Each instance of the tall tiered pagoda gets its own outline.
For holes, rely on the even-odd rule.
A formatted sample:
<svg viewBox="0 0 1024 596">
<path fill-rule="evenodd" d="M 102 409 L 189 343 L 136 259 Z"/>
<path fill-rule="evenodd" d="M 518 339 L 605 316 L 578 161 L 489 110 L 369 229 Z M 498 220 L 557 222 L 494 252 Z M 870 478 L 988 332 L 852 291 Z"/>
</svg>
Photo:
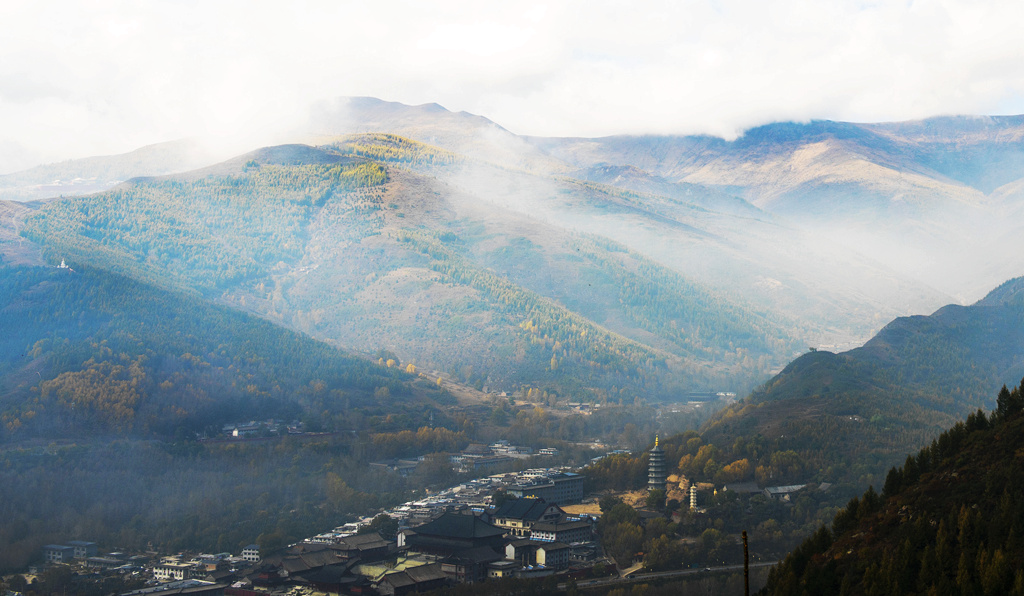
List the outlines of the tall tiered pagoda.
<svg viewBox="0 0 1024 596">
<path fill-rule="evenodd" d="M 657 435 L 654 446 L 649 452 L 648 490 L 666 490 L 667 478 L 665 459 L 665 453 L 660 447 Z"/>
</svg>

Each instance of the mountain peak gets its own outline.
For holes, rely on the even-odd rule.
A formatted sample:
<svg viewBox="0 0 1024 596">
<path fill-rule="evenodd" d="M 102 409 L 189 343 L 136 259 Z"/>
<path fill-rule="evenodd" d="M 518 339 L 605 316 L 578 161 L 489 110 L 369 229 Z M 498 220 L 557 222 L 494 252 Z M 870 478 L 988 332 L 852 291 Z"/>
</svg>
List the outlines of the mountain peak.
<svg viewBox="0 0 1024 596">
<path fill-rule="evenodd" d="M 1018 277 L 1009 280 L 1000 285 L 975 304 L 978 306 L 1002 306 L 1019 305 L 1024 304 L 1024 277 Z"/>
<path fill-rule="evenodd" d="M 333 163 L 339 161 L 342 157 L 311 146 L 300 144 L 286 144 L 276 146 L 264 147 L 248 153 L 236 159 L 248 161 L 252 160 L 262 164 L 287 165 L 305 165 L 321 163 Z"/>
</svg>

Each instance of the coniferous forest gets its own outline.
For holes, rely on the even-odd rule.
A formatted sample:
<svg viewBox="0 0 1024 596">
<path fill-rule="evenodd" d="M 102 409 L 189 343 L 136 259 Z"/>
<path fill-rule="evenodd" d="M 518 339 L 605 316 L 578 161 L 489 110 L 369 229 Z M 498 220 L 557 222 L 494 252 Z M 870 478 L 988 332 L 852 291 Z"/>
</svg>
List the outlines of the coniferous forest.
<svg viewBox="0 0 1024 596">
<path fill-rule="evenodd" d="M 828 527 L 822 527 L 794 551 L 771 575 L 764 594 L 958 594 L 987 595 L 1024 593 L 1024 541 L 1024 510 L 1019 506 L 1024 496 L 1024 470 L 1020 461 L 1024 448 L 1024 397 L 1019 386 L 1010 391 L 1004 386 L 997 396 L 997 407 L 989 414 L 979 410 L 937 437 L 916 455 L 909 455 L 903 465 L 890 469 L 880 493 L 873 488 L 849 501 Z"/>
</svg>

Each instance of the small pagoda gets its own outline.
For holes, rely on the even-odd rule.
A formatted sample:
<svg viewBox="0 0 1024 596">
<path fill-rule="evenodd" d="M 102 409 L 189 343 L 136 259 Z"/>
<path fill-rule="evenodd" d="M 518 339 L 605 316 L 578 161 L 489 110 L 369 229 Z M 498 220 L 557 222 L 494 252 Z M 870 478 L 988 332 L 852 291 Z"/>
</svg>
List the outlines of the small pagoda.
<svg viewBox="0 0 1024 596">
<path fill-rule="evenodd" d="M 666 490 L 667 476 L 664 451 L 659 447 L 659 440 L 656 434 L 654 446 L 649 452 L 648 487 L 648 491 L 659 490 Z"/>
</svg>

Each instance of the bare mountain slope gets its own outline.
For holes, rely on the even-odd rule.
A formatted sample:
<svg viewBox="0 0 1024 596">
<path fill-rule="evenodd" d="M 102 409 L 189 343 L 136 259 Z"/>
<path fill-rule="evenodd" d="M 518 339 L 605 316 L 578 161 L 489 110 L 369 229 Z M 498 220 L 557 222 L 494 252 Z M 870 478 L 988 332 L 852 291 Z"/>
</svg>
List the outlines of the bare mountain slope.
<svg viewBox="0 0 1024 596">
<path fill-rule="evenodd" d="M 1021 260 L 1012 258 L 991 266 L 985 257 L 998 249 L 994 239 L 1013 239 L 1020 220 L 1005 215 L 1019 206 L 1021 195 L 1014 185 L 1024 174 L 1020 117 L 986 118 L 950 117 L 900 124 L 856 124 L 824 121 L 770 124 L 752 129 L 734 141 L 705 137 L 612 137 L 601 139 L 530 139 L 540 149 L 579 168 L 596 162 L 637 168 L 672 182 L 697 184 L 734 194 L 802 229 L 819 232 L 834 242 L 885 263 L 903 275 L 964 299 L 973 299 L 997 282 L 1020 272 Z M 1014 241 L 1008 252 L 1020 254 L 1020 241 Z"/>
</svg>

